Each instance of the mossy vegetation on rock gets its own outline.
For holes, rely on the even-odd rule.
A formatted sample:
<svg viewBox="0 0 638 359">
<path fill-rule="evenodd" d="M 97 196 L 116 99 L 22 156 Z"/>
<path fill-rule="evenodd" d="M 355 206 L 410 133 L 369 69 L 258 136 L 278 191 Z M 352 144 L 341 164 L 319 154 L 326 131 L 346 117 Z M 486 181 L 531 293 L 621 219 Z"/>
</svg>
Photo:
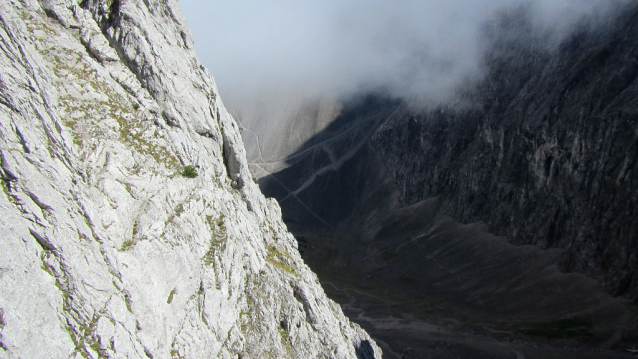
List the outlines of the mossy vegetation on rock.
<svg viewBox="0 0 638 359">
<path fill-rule="evenodd" d="M 188 166 L 185 166 L 181 174 L 182 174 L 182 176 L 189 178 L 195 178 L 199 175 L 198 174 L 194 166 L 190 165 L 186 165 Z"/>
</svg>

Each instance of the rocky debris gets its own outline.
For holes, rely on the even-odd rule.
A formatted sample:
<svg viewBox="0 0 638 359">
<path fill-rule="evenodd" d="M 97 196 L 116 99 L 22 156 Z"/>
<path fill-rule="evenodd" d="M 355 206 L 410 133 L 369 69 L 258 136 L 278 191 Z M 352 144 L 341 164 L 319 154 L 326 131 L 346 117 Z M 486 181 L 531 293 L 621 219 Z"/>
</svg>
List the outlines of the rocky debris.
<svg viewBox="0 0 638 359">
<path fill-rule="evenodd" d="M 286 231 L 277 202 L 265 198 L 250 179 L 237 125 L 222 104 L 211 76 L 197 60 L 190 35 L 176 1 L 12 0 L 0 3 L 0 161 L 2 185 L 0 227 L 0 356 L 10 358 L 68 357 L 231 358 L 336 358 L 381 357 L 381 351 L 367 334 L 344 316 L 340 308 L 326 297 L 316 277 L 301 260 L 293 237 Z M 197 169 L 198 176 L 190 179 L 180 175 L 187 165 Z"/>
</svg>

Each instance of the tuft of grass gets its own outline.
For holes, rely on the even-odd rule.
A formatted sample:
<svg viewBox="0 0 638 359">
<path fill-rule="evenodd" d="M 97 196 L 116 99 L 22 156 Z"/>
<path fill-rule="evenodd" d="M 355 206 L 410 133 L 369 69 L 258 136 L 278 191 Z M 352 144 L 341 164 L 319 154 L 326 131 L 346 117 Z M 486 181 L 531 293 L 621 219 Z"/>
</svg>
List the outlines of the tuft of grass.
<svg viewBox="0 0 638 359">
<path fill-rule="evenodd" d="M 186 165 L 188 166 L 185 166 L 182 172 L 182 176 L 189 178 L 195 178 L 199 175 L 198 174 L 194 166 L 190 165 Z"/>
<path fill-rule="evenodd" d="M 102 348 L 96 333 L 97 323 L 100 317 L 95 314 L 89 323 L 81 324 L 76 328 L 69 325 L 66 328 L 67 332 L 74 343 L 75 347 L 74 353 L 79 354 L 85 358 L 93 358 L 88 349 L 91 348 L 98 356 L 98 358 L 106 358 L 106 351 Z"/>
<path fill-rule="evenodd" d="M 220 214 L 219 218 L 218 218 L 216 223 L 218 227 L 224 231 L 225 231 L 225 224 L 224 220 L 225 216 L 222 212 L 222 214 Z"/>
<path fill-rule="evenodd" d="M 130 294 L 128 292 L 124 292 L 124 297 L 126 306 L 129 313 L 133 313 L 132 310 L 132 308 L 133 302 L 132 302 Z"/>
<path fill-rule="evenodd" d="M 133 239 L 126 239 L 123 243 L 121 249 L 123 251 L 125 251 L 133 247 L 136 243 L 137 242 Z"/>
<path fill-rule="evenodd" d="M 278 331 L 280 335 L 281 343 L 283 347 L 286 351 L 289 356 L 290 357 L 294 357 L 294 351 L 290 338 L 290 334 L 288 330 L 285 326 L 283 322 L 281 322 Z"/>
<path fill-rule="evenodd" d="M 176 288 L 174 288 L 169 294 L 167 301 L 167 304 L 171 304 L 175 295 L 177 292 Z"/>
<path fill-rule="evenodd" d="M 218 254 L 223 252 L 226 248 L 226 242 L 228 238 L 227 232 L 224 219 L 226 215 L 221 214 L 216 220 L 211 216 L 207 216 L 207 221 L 213 233 L 213 237 L 209 249 L 205 255 L 203 259 L 205 264 L 214 268 L 215 264 L 215 256 Z"/>
<path fill-rule="evenodd" d="M 138 232 L 138 223 L 139 222 L 135 221 L 132 228 L 132 236 L 135 236 Z"/>
<path fill-rule="evenodd" d="M 274 266 L 284 271 L 297 277 L 299 277 L 299 275 L 294 267 L 293 267 L 288 263 L 294 263 L 291 257 L 287 254 L 280 251 L 274 246 L 269 246 L 267 254 L 267 261 Z"/>
<path fill-rule="evenodd" d="M 2 187 L 3 191 L 7 197 L 7 198 L 11 198 L 10 194 L 10 190 L 9 185 L 7 180 L 2 179 L 1 181 L 0 179 L 0 184 Z"/>
<path fill-rule="evenodd" d="M 175 349 L 170 350 L 171 358 L 180 359 L 184 359 L 184 357 L 180 355 L 179 351 Z"/>
</svg>

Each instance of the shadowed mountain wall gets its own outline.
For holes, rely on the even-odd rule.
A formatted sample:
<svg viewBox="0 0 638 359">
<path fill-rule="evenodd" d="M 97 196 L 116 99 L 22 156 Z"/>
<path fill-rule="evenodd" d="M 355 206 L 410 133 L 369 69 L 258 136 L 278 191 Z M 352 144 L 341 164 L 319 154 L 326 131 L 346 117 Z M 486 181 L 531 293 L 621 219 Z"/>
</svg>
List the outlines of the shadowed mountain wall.
<svg viewBox="0 0 638 359">
<path fill-rule="evenodd" d="M 485 221 L 491 232 L 507 236 L 514 244 L 532 244 L 545 248 L 566 248 L 560 260 L 561 270 L 581 272 L 602 280 L 606 288 L 615 295 L 628 294 L 635 300 L 638 294 L 637 187 L 636 162 L 638 158 L 638 42 L 637 12 L 635 5 L 632 10 L 622 14 L 615 23 L 592 30 L 585 28 L 566 41 L 556 51 L 535 47 L 523 25 L 515 21 L 504 24 L 507 35 L 496 39 L 493 52 L 488 62 L 488 77 L 476 90 L 466 94 L 471 109 L 448 107 L 424 113 L 414 113 L 389 121 L 374 135 L 374 142 L 385 161 L 387 171 L 399 188 L 402 203 L 409 204 L 435 196 L 442 196 L 444 212 L 465 223 Z"/>
<path fill-rule="evenodd" d="M 609 24 L 585 27 L 559 45 L 549 46 L 546 38 L 531 31 L 523 17 L 511 16 L 494 25 L 491 50 L 486 60 L 486 79 L 459 92 L 456 102 L 434 109 L 417 111 L 405 104 L 377 94 L 344 103 L 338 116 L 329 126 L 306 141 L 298 150 L 276 162 L 253 162 L 258 174 L 271 173 L 258 180 L 263 193 L 280 201 L 285 222 L 298 240 L 301 253 L 348 315 L 374 335 L 389 357 L 408 358 L 456 356 L 499 358 L 521 353 L 530 358 L 581 358 L 625 357 L 617 352 L 604 354 L 596 350 L 630 348 L 636 341 L 636 194 L 637 118 L 636 5 Z M 539 351 L 537 340 L 554 347 Z"/>
</svg>

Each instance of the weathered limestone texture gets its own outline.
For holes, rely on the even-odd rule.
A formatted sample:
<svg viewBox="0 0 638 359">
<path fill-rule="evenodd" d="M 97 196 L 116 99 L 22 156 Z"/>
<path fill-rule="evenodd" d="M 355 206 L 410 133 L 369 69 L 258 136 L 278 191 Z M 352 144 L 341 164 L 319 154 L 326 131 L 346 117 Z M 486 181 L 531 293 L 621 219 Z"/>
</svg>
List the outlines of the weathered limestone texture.
<svg viewBox="0 0 638 359">
<path fill-rule="evenodd" d="M 3 192 L 0 197 L 0 358 L 287 358 L 378 358 L 382 354 L 372 339 L 344 316 L 340 308 L 325 296 L 317 278 L 300 259 L 294 238 L 286 230 L 276 201 L 264 198 L 250 176 L 237 124 L 224 108 L 212 78 L 196 58 L 193 42 L 177 1 L 127 0 L 4 0 L 0 4 L 0 154 Z M 193 179 L 181 174 L 186 166 L 193 166 L 199 175 Z"/>
</svg>

